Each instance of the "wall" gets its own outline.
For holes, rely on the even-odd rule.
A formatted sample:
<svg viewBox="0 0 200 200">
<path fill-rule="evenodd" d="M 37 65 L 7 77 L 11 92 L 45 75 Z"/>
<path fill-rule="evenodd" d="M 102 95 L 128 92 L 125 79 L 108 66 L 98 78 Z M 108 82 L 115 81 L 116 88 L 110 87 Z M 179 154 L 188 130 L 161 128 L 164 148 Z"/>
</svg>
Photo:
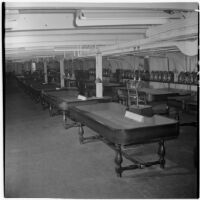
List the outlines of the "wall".
<svg viewBox="0 0 200 200">
<path fill-rule="evenodd" d="M 180 73 L 182 71 L 197 71 L 197 56 L 186 56 L 179 52 L 174 53 L 167 53 L 165 57 L 150 57 L 145 59 L 149 61 L 149 71 L 155 70 L 164 71 L 170 70 L 171 71 Z M 102 63 L 104 68 L 110 68 L 113 73 L 118 69 L 128 70 L 141 69 L 147 65 L 144 61 L 144 57 L 135 56 L 131 55 L 120 55 L 122 56 L 103 57 L 103 61 Z M 95 68 L 96 61 L 94 57 L 90 58 L 73 60 L 73 64 L 71 60 L 65 60 L 64 63 L 65 70 L 69 69 L 70 71 L 73 70 L 82 69 L 87 70 L 91 68 Z M 21 74 L 23 69 L 26 71 L 30 70 L 31 62 L 19 63 L 10 63 L 6 62 L 6 72 L 13 71 L 17 74 Z M 170 84 L 170 88 L 188 89 L 197 90 L 197 86 L 190 86 L 178 84 Z M 48 69 L 55 69 L 59 72 L 60 64 L 58 61 L 52 60 L 47 63 Z M 168 87 L 168 83 L 162 83 L 150 82 L 150 87 L 157 88 Z M 36 63 L 37 69 L 43 69 L 43 62 Z"/>
<path fill-rule="evenodd" d="M 23 69 L 24 71 L 24 65 L 25 67 L 24 63 L 14 62 L 7 63 L 9 62 L 7 62 L 5 67 L 5 71 L 8 72 L 15 72 L 15 74 L 22 74 Z"/>
<path fill-rule="evenodd" d="M 14 67 L 14 63 L 10 62 L 6 62 L 5 65 L 5 72 L 13 72 L 15 68 Z"/>
<path fill-rule="evenodd" d="M 43 71 L 44 70 L 44 66 L 43 62 L 37 62 L 36 65 L 36 70 L 42 70 Z"/>
<path fill-rule="evenodd" d="M 167 71 L 168 69 L 168 60 L 166 59 L 169 59 L 169 70 L 172 71 L 177 74 L 181 72 L 182 71 L 187 71 L 191 72 L 193 71 L 197 71 L 197 56 L 191 56 L 193 57 L 187 56 L 179 52 L 175 52 L 177 53 L 168 53 L 166 54 L 166 58 L 152 57 L 149 58 L 150 71 L 153 70 Z M 170 84 L 170 88 L 185 89 L 189 90 L 190 89 L 196 91 L 198 87 L 194 86 L 185 85 L 177 84 Z M 151 87 L 156 88 L 168 87 L 168 84 L 166 83 L 161 83 L 151 82 L 150 85 Z"/>
<path fill-rule="evenodd" d="M 47 69 L 48 69 L 52 70 L 50 69 L 54 70 L 52 69 L 59 71 L 60 69 L 60 63 L 59 62 L 55 60 L 50 60 L 52 61 L 47 62 Z"/>
</svg>

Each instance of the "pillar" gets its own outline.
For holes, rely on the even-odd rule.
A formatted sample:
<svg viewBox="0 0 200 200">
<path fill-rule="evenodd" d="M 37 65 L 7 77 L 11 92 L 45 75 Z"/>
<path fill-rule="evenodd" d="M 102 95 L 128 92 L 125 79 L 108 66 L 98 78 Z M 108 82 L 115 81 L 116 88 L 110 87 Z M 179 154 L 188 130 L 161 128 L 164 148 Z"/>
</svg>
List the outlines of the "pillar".
<svg viewBox="0 0 200 200">
<path fill-rule="evenodd" d="M 47 68 L 47 63 L 48 62 L 44 61 L 44 77 L 45 83 L 48 83 L 48 79 Z"/>
<path fill-rule="evenodd" d="M 64 67 L 64 59 L 61 59 L 60 62 L 60 84 L 61 88 L 65 87 L 64 74 L 65 76 Z"/>
<path fill-rule="evenodd" d="M 96 56 L 96 97 L 103 97 L 103 90 L 102 75 L 102 55 L 101 53 L 97 53 Z"/>
</svg>

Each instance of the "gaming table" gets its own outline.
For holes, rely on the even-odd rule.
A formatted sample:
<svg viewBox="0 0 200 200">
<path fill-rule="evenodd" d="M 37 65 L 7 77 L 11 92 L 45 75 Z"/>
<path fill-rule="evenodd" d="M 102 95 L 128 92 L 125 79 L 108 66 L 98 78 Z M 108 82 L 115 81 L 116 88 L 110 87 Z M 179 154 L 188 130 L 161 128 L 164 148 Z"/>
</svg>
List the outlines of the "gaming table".
<svg viewBox="0 0 200 200">
<path fill-rule="evenodd" d="M 173 97 L 169 97 L 167 103 L 167 104 L 169 111 L 169 113 L 171 108 L 175 109 L 176 114 L 178 121 L 179 119 L 180 112 L 184 112 L 188 114 L 192 114 L 190 120 L 190 122 L 180 123 L 181 127 L 182 126 L 188 125 L 197 126 L 197 117 L 198 109 L 197 96 L 195 100 L 195 96 L 177 96 Z M 196 119 L 193 119 L 194 118 Z"/>
<path fill-rule="evenodd" d="M 111 96 L 114 102 L 116 100 L 117 102 L 117 92 L 118 88 L 122 87 L 124 85 L 120 83 L 104 82 L 103 83 L 103 95 L 106 96 Z"/>
<path fill-rule="evenodd" d="M 94 97 L 89 97 L 84 100 L 79 99 L 77 98 L 79 94 L 78 90 L 75 88 L 69 88 L 69 89 L 53 91 L 45 92 L 42 93 L 42 103 L 44 110 L 47 106 L 48 107 L 50 115 L 51 116 L 53 116 L 60 113 L 61 112 L 63 116 L 63 124 L 65 128 L 69 128 L 75 126 L 76 123 L 71 124 L 67 124 L 67 117 L 71 118 L 71 112 L 69 112 L 69 108 L 73 106 L 84 105 L 100 103 L 107 102 L 111 101 L 111 97 L 104 97 L 100 98 Z"/>
<path fill-rule="evenodd" d="M 141 95 L 146 95 L 146 98 L 147 102 L 160 101 L 167 101 L 168 96 L 169 97 L 176 96 L 184 96 L 189 94 L 189 92 L 187 91 L 180 90 L 168 88 L 158 88 L 160 89 L 147 88 L 143 87 L 138 89 L 138 94 Z M 119 90 L 126 90 L 128 89 L 124 87 L 120 87 Z M 130 91 L 135 89 L 129 89 Z"/>
<path fill-rule="evenodd" d="M 30 95 L 33 100 L 37 103 L 41 100 L 41 95 L 42 91 L 52 91 L 61 89 L 58 84 L 54 83 L 48 83 L 48 84 L 40 82 L 36 82 L 35 80 L 25 80 L 24 83 L 24 88 L 26 93 Z"/>
<path fill-rule="evenodd" d="M 96 139 L 101 139 L 112 148 L 116 151 L 115 164 L 116 162 L 116 171 L 117 175 L 121 177 L 122 172 L 125 170 L 147 167 L 156 164 L 160 164 L 161 167 L 164 168 L 165 162 L 165 150 L 164 141 L 166 140 L 173 139 L 177 137 L 179 133 L 179 128 L 178 123 L 176 120 L 161 116 L 155 115 L 152 117 L 147 117 L 138 115 L 135 119 L 125 117 L 126 110 L 126 106 L 112 102 L 107 103 L 99 103 L 97 104 L 76 106 L 70 107 L 70 113 L 73 118 L 79 123 L 79 137 L 80 143 L 85 143 L 91 140 Z M 142 163 L 128 156 L 123 149 L 131 145 L 140 144 L 150 143 L 153 142 L 158 142 L 159 144 L 158 155 L 159 153 L 159 158 L 157 161 L 149 162 L 144 162 Z M 84 133 L 83 126 L 85 125 L 95 131 L 99 135 L 92 137 L 84 137 Z M 133 165 L 122 167 L 122 155 L 132 161 L 135 164 Z M 140 117 L 143 121 L 137 121 Z"/>
</svg>

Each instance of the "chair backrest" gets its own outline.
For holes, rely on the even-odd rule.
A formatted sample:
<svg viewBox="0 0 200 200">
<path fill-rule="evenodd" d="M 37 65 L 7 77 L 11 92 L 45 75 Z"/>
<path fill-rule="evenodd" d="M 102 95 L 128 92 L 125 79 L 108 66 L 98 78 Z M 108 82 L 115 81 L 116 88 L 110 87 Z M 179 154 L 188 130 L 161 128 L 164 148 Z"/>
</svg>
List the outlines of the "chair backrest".
<svg viewBox="0 0 200 200">
<path fill-rule="evenodd" d="M 127 92 L 127 96 L 128 100 L 127 98 L 128 107 L 130 107 L 133 99 L 134 101 L 138 106 L 138 96 L 137 87 L 134 81 L 129 80 L 129 82 L 128 80 L 126 84 Z"/>
<path fill-rule="evenodd" d="M 128 101 L 127 99 L 128 107 L 132 106 L 131 105 L 133 101 L 135 103 L 133 104 L 139 105 L 139 103 L 146 104 L 146 97 L 144 95 L 140 95 L 140 93 L 138 91 L 138 85 L 136 84 L 139 84 L 134 81 L 129 80 L 126 84 L 127 89 L 127 93 Z"/>
</svg>

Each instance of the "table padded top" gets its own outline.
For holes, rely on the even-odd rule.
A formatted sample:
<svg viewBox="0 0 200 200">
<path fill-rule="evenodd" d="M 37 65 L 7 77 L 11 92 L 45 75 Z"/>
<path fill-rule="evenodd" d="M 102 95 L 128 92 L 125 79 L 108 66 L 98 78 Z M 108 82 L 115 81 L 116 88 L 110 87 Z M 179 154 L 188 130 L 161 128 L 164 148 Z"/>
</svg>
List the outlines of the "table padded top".
<svg viewBox="0 0 200 200">
<path fill-rule="evenodd" d="M 140 88 L 139 91 L 146 92 L 144 93 L 155 95 L 161 95 L 174 94 L 178 94 L 177 91 L 172 91 L 165 88 L 166 89 L 159 89 L 145 88 Z"/>
<path fill-rule="evenodd" d="M 126 107 L 120 104 L 110 102 L 112 103 L 102 103 L 93 105 L 77 106 L 75 107 L 80 111 L 84 113 L 82 114 L 89 116 L 100 123 L 110 127 L 114 129 L 131 129 L 143 127 L 156 126 L 176 123 L 176 121 L 175 120 L 164 117 L 163 116 L 155 115 L 152 117 L 145 117 L 145 118 L 144 122 L 139 122 L 135 120 L 125 117 Z"/>
<path fill-rule="evenodd" d="M 160 88 L 154 89 L 156 88 L 147 88 L 143 87 L 145 88 L 139 88 L 138 90 L 139 92 L 143 92 L 147 94 L 154 95 L 188 95 L 192 92 L 185 90 L 170 88 Z M 125 87 L 119 87 L 120 90 L 127 90 L 127 88 Z"/>
<path fill-rule="evenodd" d="M 65 101 L 67 101 L 77 98 L 77 97 L 79 93 L 77 90 L 60 90 L 56 91 L 53 91 L 46 93 L 47 96 L 54 97 L 61 99 Z"/>
</svg>

